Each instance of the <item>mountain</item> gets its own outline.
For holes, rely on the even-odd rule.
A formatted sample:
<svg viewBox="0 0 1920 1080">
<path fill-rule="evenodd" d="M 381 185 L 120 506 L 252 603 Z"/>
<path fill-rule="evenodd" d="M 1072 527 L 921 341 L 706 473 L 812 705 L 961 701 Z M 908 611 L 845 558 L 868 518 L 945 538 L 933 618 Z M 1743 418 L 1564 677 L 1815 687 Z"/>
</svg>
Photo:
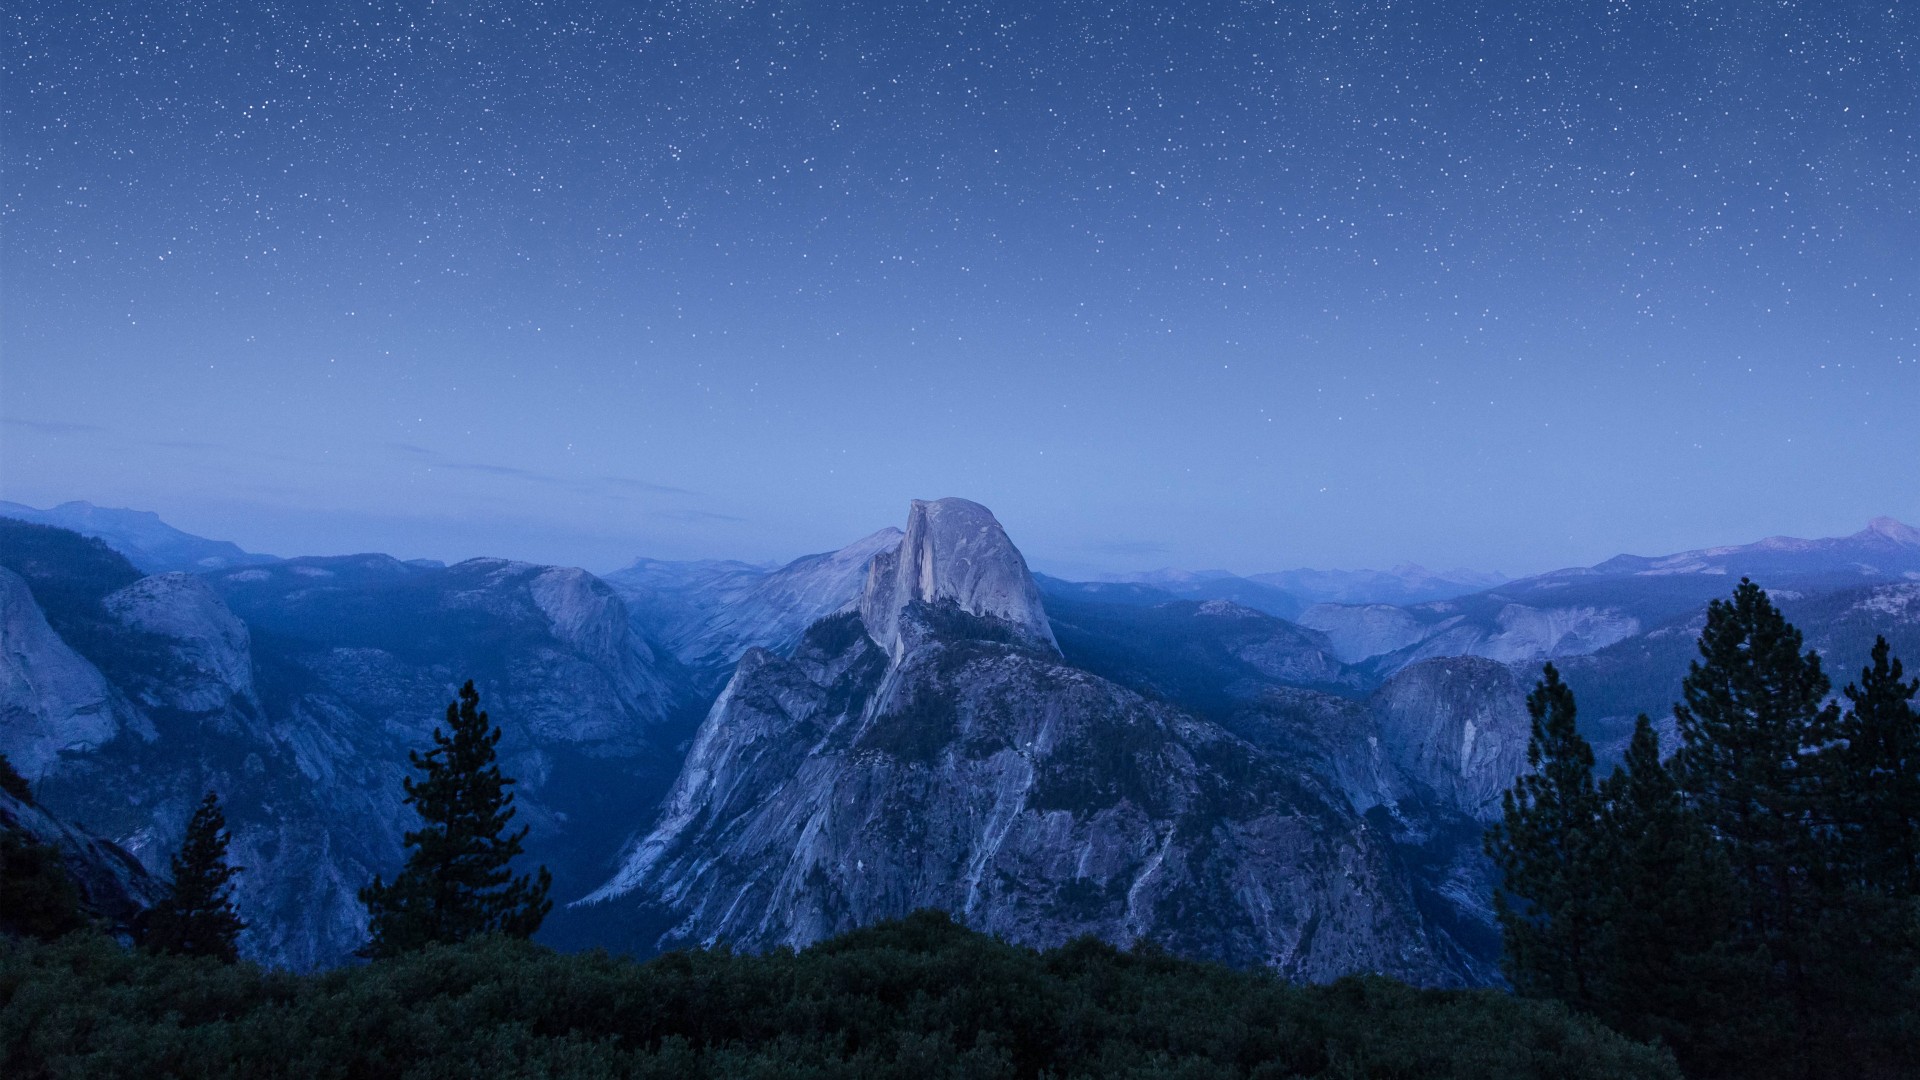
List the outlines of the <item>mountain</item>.
<svg viewBox="0 0 1920 1080">
<path fill-rule="evenodd" d="M 1848 536 L 1809 540 L 1779 536 L 1744 545 L 1701 549 L 1660 557 L 1621 555 L 1593 567 L 1558 571 L 1541 577 L 1547 580 L 1576 577 L 1712 575 L 1750 578 L 1774 584 L 1804 587 L 1851 584 L 1874 579 L 1920 580 L 1920 531 L 1887 516 L 1871 520 L 1864 529 Z"/>
<path fill-rule="evenodd" d="M 1464 569 L 1433 571 L 1409 562 L 1387 570 L 1328 570 L 1300 569 L 1251 575 L 1251 581 L 1279 589 L 1300 599 L 1304 605 L 1323 603 L 1372 604 L 1408 604 L 1447 599 L 1496 586 L 1507 580 L 1502 574 Z"/>
<path fill-rule="evenodd" d="M 48 812 L 33 799 L 0 787 L 0 843 L 42 845 L 58 853 L 59 865 L 77 888 L 82 909 L 110 932 L 123 938 L 130 936 L 139 913 L 156 903 L 165 892 L 163 883 L 118 845 L 82 830 Z M 9 867 L 10 872 L 19 873 L 19 867 Z M 0 924 L 11 921 L 0 917 Z"/>
<path fill-rule="evenodd" d="M 1190 571 L 1171 568 L 1111 576 L 1100 582 L 1070 583 L 1099 599 L 1121 600 L 1130 594 L 1118 587 L 1137 587 L 1132 596 L 1144 603 L 1149 596 L 1202 601 L 1223 600 L 1280 618 L 1297 619 L 1307 608 L 1319 603 L 1406 604 L 1456 597 L 1505 582 L 1503 575 L 1467 570 L 1436 572 L 1414 564 L 1404 564 L 1387 571 L 1299 569 L 1242 576 L 1223 570 Z M 1060 592 L 1068 583 L 1050 584 L 1046 586 Z"/>
<path fill-rule="evenodd" d="M 1630 736 L 1634 716 L 1643 712 L 1654 718 L 1664 740 L 1674 738 L 1672 706 L 1679 699 L 1689 663 L 1698 659 L 1696 641 L 1705 623 L 1704 611 L 1696 611 L 1670 619 L 1644 633 L 1587 654 L 1554 661 L 1579 696 L 1581 724 L 1603 758 L 1618 757 Z M 1836 695 L 1848 682 L 1857 682 L 1877 636 L 1886 636 L 1896 657 L 1920 657 L 1920 582 L 1896 582 L 1805 593 L 1783 589 L 1771 591 L 1771 598 L 1803 635 L 1805 647 L 1820 653 Z M 1521 665 L 1518 673 L 1531 680 L 1535 665 Z"/>
<path fill-rule="evenodd" d="M 1043 579 L 1041 585 L 1054 634 L 1069 662 L 1135 689 L 1207 712 L 1235 699 L 1250 684 L 1308 687 L 1350 696 L 1370 690 L 1378 681 L 1337 659 L 1319 634 L 1273 616 L 1223 600 L 1198 601 L 1174 599 L 1159 593 L 1160 603 L 1147 604 L 1135 593 L 1112 599 L 1110 589 L 1089 589 L 1077 584 Z"/>
<path fill-rule="evenodd" d="M 128 558 L 137 568 L 148 573 L 208 570 L 273 562 L 275 557 L 246 552 L 231 542 L 205 539 L 171 527 L 153 512 L 99 507 L 84 501 L 72 501 L 44 510 L 0 500 L 0 517 L 59 527 L 99 539 Z"/>
<path fill-rule="evenodd" d="M 1223 570 L 1193 571 L 1166 568 L 1160 570 L 1112 576 L 1103 582 L 1085 583 L 1091 591 L 1107 585 L 1143 586 L 1166 598 L 1203 601 L 1224 600 L 1280 618 L 1294 618 L 1312 602 L 1291 591 L 1257 579 L 1240 576 Z"/>
<path fill-rule="evenodd" d="M 1696 616 L 1710 600 L 1727 596 L 1740 577 L 1750 577 L 1770 589 L 1798 596 L 1871 584 L 1920 580 L 1920 531 L 1882 517 L 1852 536 L 1814 540 L 1777 537 L 1746 545 L 1702 549 L 1663 557 L 1619 556 L 1591 567 L 1562 570 L 1509 582 L 1472 595 L 1413 605 L 1319 604 L 1300 614 L 1298 622 L 1325 635 L 1332 653 L 1349 664 L 1364 664 L 1384 675 L 1412 663 L 1438 656 L 1477 655 L 1512 663 L 1591 654 L 1671 622 Z"/>
<path fill-rule="evenodd" d="M 1314 980 L 1370 969 L 1434 984 L 1494 980 L 1486 935 L 1454 934 L 1447 924 L 1463 920 L 1415 882 L 1421 842 L 1440 830 L 1356 810 L 1343 790 L 1283 736 L 1263 745 L 1165 701 L 1157 701 L 1067 662 L 1025 562 L 986 507 L 956 499 L 914 503 L 896 548 L 873 559 L 858 606 L 814 623 L 788 658 L 750 648 L 713 705 L 657 820 L 628 847 L 617 872 L 568 913 L 606 939 L 625 931 L 634 945 L 723 942 L 750 948 L 805 944 L 852 927 L 932 906 L 1015 941 L 1047 946 L 1087 933 L 1120 942 L 1147 938 L 1173 950 Z M 1199 618 L 1269 617 L 1223 607 Z M 1353 743 L 1366 747 L 1366 724 L 1355 725 Z"/>
<path fill-rule="evenodd" d="M 164 868 L 203 792 L 220 794 L 233 837 L 237 906 L 250 924 L 241 947 L 253 959 L 301 969 L 340 963 L 364 938 L 365 913 L 354 894 L 374 876 L 396 870 L 413 813 L 402 802 L 408 751 L 425 748 L 457 685 L 472 676 L 504 737 L 499 750 L 504 771 L 515 778 L 520 822 L 529 825 L 528 862 L 550 864 L 562 888 L 585 889 L 598 880 L 626 835 L 620 825 L 658 801 L 679 762 L 672 748 L 686 737 L 700 705 L 679 666 L 634 634 L 625 604 L 609 586 L 581 570 L 484 559 L 443 567 L 405 563 L 380 555 L 297 559 L 200 575 L 144 575 L 98 542 L 64 530 L 0 520 L 0 710 L 0 748 L 32 782 L 48 811 L 121 845 L 151 871 Z"/>
<path fill-rule="evenodd" d="M 729 561 L 669 562 L 643 559 L 604 578 L 627 601 L 637 631 L 667 648 L 707 689 L 717 689 L 747 648 L 760 647 L 784 653 L 794 647 L 809 624 L 855 603 L 866 580 L 868 563 L 876 555 L 894 548 L 903 534 L 889 527 L 834 552 L 805 556 L 776 569 Z"/>
</svg>

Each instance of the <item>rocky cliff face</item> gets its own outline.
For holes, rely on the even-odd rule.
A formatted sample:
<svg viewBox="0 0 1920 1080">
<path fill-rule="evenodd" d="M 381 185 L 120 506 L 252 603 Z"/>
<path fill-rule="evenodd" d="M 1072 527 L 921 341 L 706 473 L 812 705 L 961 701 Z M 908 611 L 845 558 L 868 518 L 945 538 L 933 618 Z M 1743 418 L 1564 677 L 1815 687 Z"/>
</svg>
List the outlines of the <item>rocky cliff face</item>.
<svg viewBox="0 0 1920 1080">
<path fill-rule="evenodd" d="M 1502 794 L 1525 769 L 1530 726 L 1523 689 L 1506 666 L 1476 656 L 1429 660 L 1406 668 L 1374 695 L 1370 703 L 1381 732 L 1382 745 L 1401 773 L 1436 794 L 1445 805 L 1485 822 L 1499 817 Z"/>
<path fill-rule="evenodd" d="M 643 559 L 606 579 L 627 600 L 636 628 L 668 649 L 710 693 L 718 689 L 747 650 L 758 647 L 784 654 L 794 649 L 808 625 L 856 603 L 868 578 L 868 565 L 876 555 L 896 550 L 903 533 L 888 527 L 833 552 L 805 556 L 775 570 L 736 562 L 670 563 Z"/>
<path fill-rule="evenodd" d="M 1388 832 L 1352 810 L 1340 790 L 1215 724 L 1132 692 L 1060 660 L 1023 561 L 984 507 L 949 500 L 917 504 L 897 553 L 876 559 L 860 609 L 816 623 L 790 659 L 757 650 L 745 657 L 705 721 L 656 825 L 632 845 L 614 876 L 580 903 L 666 911 L 666 943 L 803 944 L 853 926 L 931 905 L 1014 940 L 1050 945 L 1089 932 L 1117 942 L 1149 939 L 1185 953 L 1273 966 L 1289 976 L 1318 979 L 1369 969 L 1432 983 L 1484 979 L 1484 966 L 1420 913 L 1406 869 Z"/>
<path fill-rule="evenodd" d="M 245 625 L 201 578 L 177 572 L 150 576 L 104 597 L 103 607 L 130 629 L 167 640 L 174 660 L 168 678 L 150 682 L 146 691 L 147 704 L 192 713 L 212 713 L 236 704 L 257 714 L 250 635 Z"/>
<path fill-rule="evenodd" d="M 391 874 L 402 858 L 402 835 L 417 820 L 402 802 L 408 750 L 424 747 L 459 682 L 477 677 L 485 705 L 506 733 L 500 749 L 505 771 L 516 778 L 521 821 L 532 826 L 528 862 L 547 862 L 567 887 L 586 888 L 624 837 L 621 823 L 665 791 L 687 691 L 672 666 L 633 633 L 626 606 L 606 584 L 581 571 L 486 559 L 444 568 L 412 566 L 381 556 L 294 560 L 198 577 L 168 573 L 113 588 L 90 607 L 68 597 L 69 623 L 84 632 L 90 659 L 66 647 L 20 579 L 0 569 L 7 649 L 0 661 L 0 749 L 37 783 L 43 806 L 117 843 L 151 870 L 163 870 L 203 792 L 213 789 L 225 803 L 235 863 L 248 868 L 236 881 L 235 901 L 252 927 L 241 938 L 246 956 L 299 969 L 341 962 L 364 938 L 364 913 L 355 893 L 376 874 Z M 61 552 L 49 546 L 33 564 L 50 597 L 62 596 Z"/>
<path fill-rule="evenodd" d="M 1591 653 L 1641 632 L 1641 620 L 1619 608 L 1591 605 L 1544 606 L 1515 603 L 1487 595 L 1465 602 L 1443 601 L 1406 608 L 1378 605 L 1350 606 L 1334 604 L 1317 605 L 1301 615 L 1301 623 L 1326 635 L 1332 650 L 1349 664 L 1372 660 L 1371 667 L 1387 676 L 1410 664 L 1437 657 L 1479 656 L 1505 663 L 1518 663 Z"/>
<path fill-rule="evenodd" d="M 913 603 L 935 606 L 950 604 L 962 612 L 1001 621 L 1027 642 L 1058 651 L 1042 604 L 1040 592 L 1022 557 L 991 512 L 977 503 L 951 497 L 934 501 L 913 500 L 905 533 L 896 549 L 873 558 L 860 604 L 861 619 L 876 642 L 898 657 L 905 644 L 900 632 L 900 614 Z"/>
<path fill-rule="evenodd" d="M 151 738 L 151 732 L 94 666 L 69 646 L 50 626 L 23 578 L 0 566 L 0 749 L 29 780 L 38 779 L 54 766 L 62 754 L 84 754 L 99 748 L 128 728 Z"/>
<path fill-rule="evenodd" d="M 115 844 L 69 824 L 34 803 L 0 789 L 0 833 L 12 833 L 57 850 L 66 869 L 79 889 L 85 909 L 104 921 L 110 932 L 130 934 L 136 915 L 160 899 L 165 887 L 137 859 Z"/>
</svg>

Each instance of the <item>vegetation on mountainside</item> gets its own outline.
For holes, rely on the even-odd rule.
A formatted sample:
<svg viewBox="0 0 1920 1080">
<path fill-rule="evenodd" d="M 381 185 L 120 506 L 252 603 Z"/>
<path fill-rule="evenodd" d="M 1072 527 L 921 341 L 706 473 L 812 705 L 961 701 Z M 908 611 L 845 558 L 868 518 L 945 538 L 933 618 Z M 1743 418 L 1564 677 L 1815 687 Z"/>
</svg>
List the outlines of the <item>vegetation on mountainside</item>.
<svg viewBox="0 0 1920 1080">
<path fill-rule="evenodd" d="M 1042 953 L 1006 944 L 929 912 L 840 936 L 797 954 L 673 953 L 642 963 L 598 953 L 560 954 L 523 942 L 491 937 L 306 977 L 128 951 L 92 935 L 0 946 L 0 1072 L 19 1080 L 72 1075 L 298 1077 L 548 1076 L 901 1078 L 1102 1077 L 1420 1078 L 1424 1080 L 1678 1080 L 1670 1061 L 1554 1004 L 1488 991 L 1422 991 L 1373 977 L 1309 987 L 1153 952 L 1125 952 L 1089 939 Z"/>
<path fill-rule="evenodd" d="M 1560 1000 L 1634 1037 L 1665 1041 L 1691 1076 L 1753 1079 L 1909 1077 L 1920 1056 L 1920 718 L 1911 706 L 1916 693 L 1882 639 L 1842 711 L 1819 659 L 1758 586 L 1744 580 L 1730 600 L 1712 603 L 1675 714 L 1681 745 L 1663 762 L 1651 722 L 1641 716 L 1621 770 L 1596 784 L 1592 750 L 1574 727 L 1574 697 L 1550 664 L 1532 698 L 1531 770 L 1507 795 L 1503 820 L 1487 833 L 1488 850 L 1506 876 L 1499 902 L 1509 977 L 1523 994 Z"/>
<path fill-rule="evenodd" d="M 422 827 L 404 834 L 410 852 L 406 865 L 390 884 L 378 877 L 358 894 L 368 909 L 370 939 L 361 954 L 371 957 L 388 957 L 434 944 L 451 944 L 488 934 L 530 938 L 550 910 L 551 873 L 543 866 L 534 878 L 513 875 L 509 863 L 522 852 L 527 828 L 506 832 L 516 813 L 508 788 L 516 781 L 503 775 L 495 759 L 502 732 L 479 707 L 479 696 L 471 680 L 459 692 L 459 702 L 448 704 L 444 729 L 434 728 L 432 750 L 408 755 L 420 779 L 404 779 L 405 799 L 422 818 Z"/>
<path fill-rule="evenodd" d="M 180 850 L 172 857 L 169 889 L 139 921 L 139 939 L 148 949 L 178 955 L 211 957 L 231 964 L 238 959 L 238 936 L 245 926 L 233 904 L 230 883 L 241 870 L 228 864 L 227 853 L 230 840 L 217 796 L 209 791 L 189 822 Z"/>
</svg>

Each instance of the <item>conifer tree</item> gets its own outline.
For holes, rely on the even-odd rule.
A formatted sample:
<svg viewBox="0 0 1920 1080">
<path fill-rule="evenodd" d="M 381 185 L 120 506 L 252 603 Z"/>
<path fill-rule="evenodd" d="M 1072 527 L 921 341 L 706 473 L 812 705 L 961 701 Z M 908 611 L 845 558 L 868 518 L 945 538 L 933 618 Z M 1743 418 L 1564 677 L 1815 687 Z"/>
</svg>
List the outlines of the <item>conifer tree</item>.
<svg viewBox="0 0 1920 1080">
<path fill-rule="evenodd" d="M 1727 1005 L 1755 975 L 1730 949 L 1735 888 L 1730 869 L 1704 823 L 1690 807 L 1660 755 L 1658 738 L 1648 717 L 1640 715 L 1621 766 L 1601 786 L 1607 835 L 1603 890 L 1608 933 L 1597 1015 L 1617 1030 L 1644 1041 L 1659 1040 L 1672 1047 L 1684 1066 L 1703 1075 L 1706 1063 L 1738 1060 L 1754 1041 L 1743 1027 L 1752 1017 Z"/>
<path fill-rule="evenodd" d="M 1484 846 L 1504 877 L 1494 900 L 1503 932 L 1504 960 L 1509 980 L 1523 993 L 1552 997 L 1584 1009 L 1594 1008 L 1605 924 L 1600 895 L 1602 844 L 1599 795 L 1593 779 L 1593 750 L 1575 727 L 1576 700 L 1550 663 L 1526 701 L 1532 723 L 1527 755 L 1529 769 L 1503 796 L 1503 818 L 1488 829 Z"/>
<path fill-rule="evenodd" d="M 1837 723 L 1836 738 L 1824 753 L 1838 834 L 1832 874 L 1823 883 L 1821 919 L 1801 951 L 1809 957 L 1809 976 L 1817 1001 L 1813 1038 L 1822 1043 L 1814 1053 L 1839 1065 L 1850 1077 L 1909 1076 L 1920 1056 L 1920 956 L 1920 718 L 1912 705 L 1920 683 L 1903 680 L 1903 667 L 1880 636 L 1859 682 L 1842 691 L 1849 704 Z"/>
<path fill-rule="evenodd" d="M 1903 681 L 1903 667 L 1884 637 L 1878 637 L 1858 685 L 1848 685 L 1843 692 L 1849 704 L 1835 731 L 1839 741 L 1831 755 L 1838 772 L 1831 782 L 1848 803 L 1844 826 L 1845 864 L 1854 883 L 1889 895 L 1909 898 L 1920 897 L 1920 715 L 1913 706 L 1920 680 Z"/>
<path fill-rule="evenodd" d="M 208 792 L 189 822 L 182 845 L 171 861 L 171 882 L 167 892 L 144 916 L 140 940 L 155 951 L 191 956 L 210 956 L 231 964 L 238 959 L 237 938 L 246 925 L 235 911 L 229 889 L 231 880 L 242 869 L 228 865 L 227 854 L 230 839 L 216 794 Z"/>
<path fill-rule="evenodd" d="M 404 868 L 390 885 L 377 878 L 358 895 L 370 912 L 370 940 L 361 953 L 371 957 L 391 956 L 435 943 L 456 943 L 481 934 L 499 933 L 522 938 L 531 936 L 550 909 L 550 873 L 542 866 L 535 879 L 512 875 L 509 863 L 521 853 L 527 829 L 505 833 L 515 813 L 512 794 L 506 790 L 514 781 L 501 775 L 494 750 L 502 735 L 479 706 L 479 695 L 470 680 L 460 690 L 458 704 L 448 704 L 445 729 L 435 728 L 433 749 L 426 753 L 410 752 L 410 762 L 422 776 L 404 781 L 406 800 L 419 813 L 424 827 L 407 833 L 404 841 L 412 850 Z"/>
<path fill-rule="evenodd" d="M 1743 895 L 1745 930 L 1756 943 L 1777 947 L 1806 925 L 1816 870 L 1826 860 L 1815 818 L 1831 812 L 1831 794 L 1814 757 L 1836 729 L 1838 709 L 1821 704 L 1831 685 L 1815 652 L 1801 653 L 1802 637 L 1756 584 L 1744 578 L 1730 601 L 1712 601 L 1698 646 L 1702 659 L 1691 663 L 1675 713 L 1683 743 L 1674 763 L 1681 788 L 1724 848 Z"/>
</svg>

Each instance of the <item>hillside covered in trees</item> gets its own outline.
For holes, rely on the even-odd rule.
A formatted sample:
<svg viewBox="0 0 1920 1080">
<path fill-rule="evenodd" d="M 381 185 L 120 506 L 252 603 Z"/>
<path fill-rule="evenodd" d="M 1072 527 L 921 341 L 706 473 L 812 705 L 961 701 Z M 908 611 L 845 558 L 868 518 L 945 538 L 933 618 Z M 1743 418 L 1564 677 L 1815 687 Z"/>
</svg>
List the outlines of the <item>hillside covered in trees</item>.
<svg viewBox="0 0 1920 1080">
<path fill-rule="evenodd" d="M 1560 1006 L 1489 991 L 1419 991 L 1383 979 L 1353 978 L 1313 988 L 1152 952 L 1125 952 L 1088 939 L 1045 953 L 1017 947 L 960 927 L 935 912 L 837 937 L 800 953 L 674 952 L 643 963 L 599 953 L 561 954 L 523 942 L 492 937 L 308 976 L 130 950 L 92 934 L 0 944 L 0 1072 L 16 1080 L 79 1076 L 338 1077 L 539 1076 L 910 1078 L 1101 1077 L 1420 1078 L 1424 1080 L 1656 1080 L 1680 1076 L 1664 1053 L 1639 1046 Z"/>
</svg>

